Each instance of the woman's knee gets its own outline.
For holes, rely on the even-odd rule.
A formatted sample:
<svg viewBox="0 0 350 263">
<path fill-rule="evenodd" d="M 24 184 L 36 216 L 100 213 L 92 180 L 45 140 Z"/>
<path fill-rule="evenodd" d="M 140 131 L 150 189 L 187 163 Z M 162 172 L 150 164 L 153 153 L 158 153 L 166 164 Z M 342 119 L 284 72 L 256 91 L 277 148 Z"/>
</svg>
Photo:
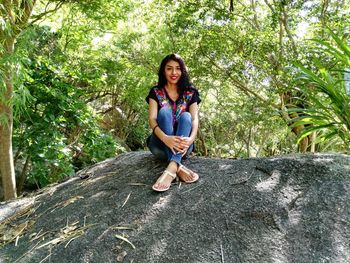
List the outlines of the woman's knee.
<svg viewBox="0 0 350 263">
<path fill-rule="evenodd" d="M 179 122 L 180 122 L 188 124 L 191 124 L 192 122 L 192 117 L 190 113 L 188 112 L 184 112 L 180 115 Z"/>
<path fill-rule="evenodd" d="M 168 108 L 164 107 L 158 111 L 157 121 L 159 126 L 165 134 L 170 135 L 174 134 L 173 133 L 173 121 L 172 110 Z"/>
<path fill-rule="evenodd" d="M 172 117 L 172 110 L 166 107 L 164 107 L 160 109 L 158 113 L 158 119 L 171 119 Z"/>
</svg>

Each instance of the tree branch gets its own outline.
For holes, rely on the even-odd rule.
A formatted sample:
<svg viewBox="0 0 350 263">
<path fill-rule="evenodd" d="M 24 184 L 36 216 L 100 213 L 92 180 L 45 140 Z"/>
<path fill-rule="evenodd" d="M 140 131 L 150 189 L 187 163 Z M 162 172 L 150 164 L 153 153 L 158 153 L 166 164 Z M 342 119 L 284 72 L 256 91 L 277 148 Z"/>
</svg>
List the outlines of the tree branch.
<svg viewBox="0 0 350 263">
<path fill-rule="evenodd" d="M 4 15 L 6 15 L 10 21 L 11 23 L 11 25 L 15 25 L 16 22 L 16 18 L 11 5 L 12 5 L 11 1 L 8 0 L 4 0 L 3 4 L 5 13 Z"/>
<path fill-rule="evenodd" d="M 234 13 L 232 8 L 232 10 L 231 13 L 236 16 L 240 17 L 254 28 L 256 29 L 260 29 L 259 25 L 256 23 L 255 22 L 255 18 L 252 19 L 253 21 L 253 22 L 248 19 L 248 18 L 241 14 L 245 12 L 238 12 L 238 11 Z M 249 7 L 245 5 L 245 4 L 238 0 L 236 1 L 242 6 L 243 10 L 244 11 L 248 9 L 249 9 Z M 256 15 L 256 14 L 254 6 L 252 6 L 254 15 L 254 18 Z M 255 0 L 250 0 L 253 1 Z"/>
<path fill-rule="evenodd" d="M 273 13 L 275 13 L 275 9 L 273 7 L 268 1 L 269 0 L 264 0 L 264 1 L 266 4 L 270 9 Z"/>
<path fill-rule="evenodd" d="M 27 156 L 24 166 L 21 173 L 19 177 L 19 181 L 17 191 L 17 193 L 19 196 L 22 191 L 24 184 L 26 180 L 29 169 L 30 168 L 31 158 L 30 156 Z"/>
<path fill-rule="evenodd" d="M 327 11 L 329 4 L 328 0 L 323 0 L 322 3 L 321 12 L 320 19 L 323 27 L 324 29 L 326 25 L 327 15 Z"/>
<path fill-rule="evenodd" d="M 50 3 L 48 2 L 46 6 L 45 7 L 45 11 L 42 13 L 32 17 L 33 19 L 30 24 L 31 25 L 35 23 L 40 20 L 47 15 L 55 12 L 61 8 L 64 3 L 64 1 L 61 1 L 56 4 L 55 8 L 48 10 L 47 9 Z"/>
<path fill-rule="evenodd" d="M 229 11 L 231 12 L 235 11 L 234 10 L 233 4 L 234 6 L 233 0 L 230 0 Z"/>
<path fill-rule="evenodd" d="M 94 101 L 98 99 L 103 98 L 107 96 L 111 96 L 115 95 L 115 94 L 111 92 L 107 92 L 101 93 L 99 91 L 98 95 L 91 97 L 84 101 L 87 103 Z M 96 92 L 92 92 L 92 94 L 94 93 Z"/>
<path fill-rule="evenodd" d="M 22 3 L 23 6 L 20 8 L 24 10 L 23 15 L 19 17 L 19 25 L 21 28 L 25 25 L 26 25 L 30 17 L 37 0 L 24 0 Z"/>
<path fill-rule="evenodd" d="M 252 95 L 261 101 L 265 103 L 269 103 L 270 104 L 269 102 L 258 94 L 247 87 L 243 84 L 232 77 L 231 73 L 226 70 L 221 68 L 213 59 L 204 54 L 210 61 L 212 65 L 213 65 L 221 71 L 225 73 L 227 76 L 237 88 L 239 88 L 242 92 L 248 96 Z"/>
<path fill-rule="evenodd" d="M 256 4 L 255 0 L 251 0 L 251 4 L 253 12 L 254 13 L 253 18 L 254 24 L 257 29 L 260 29 L 260 25 L 259 24 L 257 15 L 256 10 Z"/>
<path fill-rule="evenodd" d="M 292 48 L 295 56 L 297 54 L 297 50 L 296 45 L 294 41 L 293 37 L 290 31 L 288 24 L 288 16 L 284 6 L 283 6 L 282 10 L 283 16 L 281 16 L 282 22 L 288 37 L 292 44 Z"/>
</svg>

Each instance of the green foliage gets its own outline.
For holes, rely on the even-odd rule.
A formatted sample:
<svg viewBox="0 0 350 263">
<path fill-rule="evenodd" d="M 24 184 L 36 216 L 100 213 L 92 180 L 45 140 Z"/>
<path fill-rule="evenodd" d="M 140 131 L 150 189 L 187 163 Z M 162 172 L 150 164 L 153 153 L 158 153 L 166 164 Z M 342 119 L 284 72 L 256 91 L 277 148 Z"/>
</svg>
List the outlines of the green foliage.
<svg viewBox="0 0 350 263">
<path fill-rule="evenodd" d="M 14 147 L 18 152 L 19 160 L 25 160 L 29 155 L 31 162 L 31 166 L 27 184 L 35 184 L 41 187 L 71 175 L 77 170 L 85 166 L 102 160 L 124 151 L 111 136 L 104 132 L 99 128 L 92 110 L 81 98 L 82 90 L 76 88 L 66 81 L 69 76 L 60 68 L 50 64 L 50 62 L 42 58 L 38 58 L 34 60 L 27 60 L 25 67 L 27 74 L 27 78 L 24 84 L 32 99 L 26 102 L 26 111 L 16 119 L 14 133 Z"/>
<path fill-rule="evenodd" d="M 315 42 L 319 45 L 318 49 L 328 56 L 328 60 L 331 61 L 332 67 L 328 68 L 315 56 L 313 60 L 315 69 L 310 69 L 300 64 L 295 64 L 300 72 L 298 79 L 301 81 L 300 91 L 303 93 L 302 103 L 308 107 L 292 109 L 289 111 L 300 113 L 301 116 L 293 119 L 292 127 L 300 125 L 305 125 L 306 127 L 300 135 L 299 140 L 316 131 L 318 135 L 318 142 L 328 143 L 334 141 L 335 137 L 341 138 L 343 145 L 340 149 L 348 149 L 350 141 L 350 97 L 345 88 L 344 73 L 349 73 L 350 55 L 350 46 L 346 43 L 346 39 L 342 39 L 330 30 L 327 30 L 333 41 L 327 41 L 316 39 Z"/>
</svg>

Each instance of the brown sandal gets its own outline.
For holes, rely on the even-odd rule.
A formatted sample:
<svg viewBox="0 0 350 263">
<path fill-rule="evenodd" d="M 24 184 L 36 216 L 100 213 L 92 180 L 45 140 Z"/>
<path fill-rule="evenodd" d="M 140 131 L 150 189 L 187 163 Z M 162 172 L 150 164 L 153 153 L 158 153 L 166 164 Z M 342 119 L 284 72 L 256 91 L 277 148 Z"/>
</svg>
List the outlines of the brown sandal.
<svg viewBox="0 0 350 263">
<path fill-rule="evenodd" d="M 186 183 L 192 183 L 196 182 L 199 178 L 199 175 L 186 167 L 182 165 L 180 165 L 178 169 L 177 174 L 180 179 Z M 192 176 L 193 179 L 191 180 L 184 180 L 185 177 L 189 177 L 187 176 Z"/>
<path fill-rule="evenodd" d="M 166 177 L 168 176 L 172 177 L 172 181 L 171 182 L 175 179 L 176 178 L 176 174 L 169 171 L 170 170 L 165 170 L 162 175 L 158 178 L 156 182 L 152 187 L 153 190 L 158 192 L 162 192 L 166 191 L 170 188 L 171 184 L 171 183 L 166 187 L 167 188 L 162 188 L 160 189 L 156 187 L 154 187 L 158 184 L 162 184 L 165 180 Z"/>
</svg>

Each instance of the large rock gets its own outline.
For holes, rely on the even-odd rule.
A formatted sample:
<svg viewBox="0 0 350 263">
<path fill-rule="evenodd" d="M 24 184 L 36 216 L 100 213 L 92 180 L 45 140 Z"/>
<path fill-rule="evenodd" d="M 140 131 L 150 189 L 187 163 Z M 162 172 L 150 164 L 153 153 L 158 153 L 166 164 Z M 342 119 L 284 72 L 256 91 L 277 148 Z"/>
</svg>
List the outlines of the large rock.
<svg viewBox="0 0 350 263">
<path fill-rule="evenodd" d="M 194 184 L 174 184 L 170 190 L 164 193 L 157 193 L 151 190 L 151 185 L 162 172 L 166 164 L 157 162 L 148 152 L 132 152 L 104 161 L 80 172 L 78 176 L 60 184 L 48 187 L 35 195 L 0 205 L 0 234 L 3 240 L 0 255 L 0 262 L 182 262 L 350 262 L 350 156 L 335 154 L 304 155 L 249 159 L 212 159 L 193 157 L 185 163 L 201 175 L 200 181 Z"/>
</svg>

